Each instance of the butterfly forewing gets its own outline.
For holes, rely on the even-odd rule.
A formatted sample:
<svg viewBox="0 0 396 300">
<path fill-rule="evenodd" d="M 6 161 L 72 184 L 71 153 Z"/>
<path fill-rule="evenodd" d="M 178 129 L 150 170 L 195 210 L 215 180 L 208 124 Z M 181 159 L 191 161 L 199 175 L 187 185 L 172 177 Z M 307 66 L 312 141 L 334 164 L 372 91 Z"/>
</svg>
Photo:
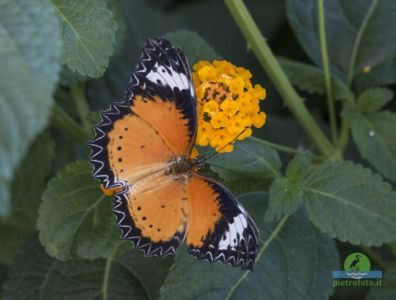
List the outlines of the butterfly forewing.
<svg viewBox="0 0 396 300">
<path fill-rule="evenodd" d="M 141 161 L 138 172 L 142 174 L 149 174 L 161 167 L 155 165 L 158 161 L 167 162 L 169 158 L 169 149 L 172 153 L 172 157 L 183 154 L 188 156 L 194 143 L 196 132 L 196 108 L 194 89 L 186 58 L 178 49 L 173 48 L 166 39 L 159 38 L 157 39 L 148 39 L 136 70 L 132 73 L 130 82 L 127 86 L 127 92 L 123 103 L 112 104 L 109 109 L 101 114 L 102 120 L 95 128 L 95 138 L 90 142 L 91 152 L 90 160 L 94 168 L 93 175 L 101 181 L 105 188 L 123 185 L 123 181 L 118 179 L 125 178 L 126 169 L 117 163 L 120 159 L 117 155 L 117 150 L 120 145 L 116 143 L 120 136 L 124 143 L 127 139 L 121 125 L 116 128 L 116 123 L 123 123 L 117 120 L 123 119 L 127 116 L 131 122 L 128 127 L 136 133 L 134 137 L 130 136 L 129 140 L 128 153 L 130 160 L 139 161 L 142 155 L 146 157 Z M 150 139 L 156 139 L 163 144 L 162 147 L 146 147 Z M 135 178 L 133 166 L 130 168 L 128 184 L 133 183 Z M 140 139 L 144 139 L 146 144 L 135 139 L 136 135 L 140 135 Z M 126 157 L 120 157 L 122 162 Z M 140 123 L 136 127 L 134 123 Z M 154 137 L 158 134 L 160 138 Z M 135 119 L 140 118 L 141 122 Z M 148 126 L 143 125 L 144 121 Z M 124 173 L 121 178 L 120 173 Z"/>
<path fill-rule="evenodd" d="M 186 58 L 178 49 L 173 48 L 167 40 L 163 39 L 149 39 L 144 47 L 142 57 L 138 65 L 136 70 L 131 77 L 131 82 L 128 86 L 126 100 L 130 102 L 132 110 L 155 128 L 164 138 L 166 142 L 177 155 L 185 155 L 190 152 L 195 141 L 195 137 L 197 128 L 195 92 Z"/>
<path fill-rule="evenodd" d="M 108 154 L 108 160 L 111 171 L 114 175 L 114 181 L 132 183 L 137 182 L 138 180 L 164 169 L 168 164 L 168 162 L 174 155 L 173 151 L 167 146 L 164 140 L 153 127 L 140 117 L 133 113 L 129 113 L 114 122 L 112 130 L 107 133 L 108 139 L 106 150 Z"/>
</svg>

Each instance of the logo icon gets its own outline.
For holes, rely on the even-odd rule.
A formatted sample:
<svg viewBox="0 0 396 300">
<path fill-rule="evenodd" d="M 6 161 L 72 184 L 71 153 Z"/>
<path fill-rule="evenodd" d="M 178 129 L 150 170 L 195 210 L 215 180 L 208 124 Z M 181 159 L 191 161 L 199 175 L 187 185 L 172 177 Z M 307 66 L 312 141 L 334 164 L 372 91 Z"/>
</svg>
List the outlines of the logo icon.
<svg viewBox="0 0 396 300">
<path fill-rule="evenodd" d="M 370 261 L 367 256 L 362 253 L 357 252 L 350 254 L 345 260 L 344 265 L 344 269 L 348 276 L 349 276 L 354 279 L 361 279 L 365 277 L 370 271 L 371 265 Z"/>
<path fill-rule="evenodd" d="M 381 286 L 382 282 L 383 272 L 380 270 L 371 270 L 371 264 L 369 258 L 364 254 L 360 252 L 356 252 L 347 256 L 344 262 L 344 271 L 333 271 L 332 276 L 334 281 L 333 284 L 335 286 Z"/>
</svg>

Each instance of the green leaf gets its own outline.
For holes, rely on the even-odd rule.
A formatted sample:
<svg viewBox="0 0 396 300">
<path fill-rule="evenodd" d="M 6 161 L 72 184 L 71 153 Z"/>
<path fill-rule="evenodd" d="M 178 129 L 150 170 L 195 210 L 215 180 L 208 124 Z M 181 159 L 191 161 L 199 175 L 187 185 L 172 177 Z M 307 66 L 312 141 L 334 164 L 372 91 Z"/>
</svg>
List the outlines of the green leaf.
<svg viewBox="0 0 396 300">
<path fill-rule="evenodd" d="M 223 182 L 223 183 L 233 194 L 234 195 L 241 195 L 250 192 L 257 192 L 268 191 L 269 188 L 272 181 L 272 178 L 257 179 L 248 178 L 244 178 L 240 177 L 242 178 L 227 178 L 227 180 L 219 180 L 219 182 Z"/>
<path fill-rule="evenodd" d="M 282 176 L 278 176 L 273 182 L 270 187 L 269 194 L 269 207 L 266 213 L 266 219 L 269 221 L 279 220 L 282 216 L 294 213 L 302 203 L 302 182 L 311 164 L 311 154 L 308 152 L 304 152 L 293 158 L 293 160 L 288 165 L 285 173 L 286 177 Z"/>
<path fill-rule="evenodd" d="M 197 33 L 183 30 L 180 30 L 168 33 L 164 36 L 172 42 L 173 46 L 181 49 L 187 57 L 191 67 L 195 63 L 200 60 L 207 60 L 211 61 L 219 58 L 219 57 L 211 46 L 210 47 L 204 39 L 199 35 Z"/>
<path fill-rule="evenodd" d="M 10 0 L 0 0 L 0 24 L 7 32 L 13 40 L 18 49 L 18 53 L 33 73 L 30 74 L 30 80 L 33 76 L 35 82 L 48 92 L 52 92 L 58 79 L 60 69 L 59 60 L 62 44 L 60 33 L 60 23 L 57 15 L 49 0 L 37 0 L 33 3 L 28 0 L 18 0 L 17 2 Z"/>
<path fill-rule="evenodd" d="M 115 40 L 116 23 L 111 12 L 106 6 L 103 0 L 82 0 L 78 1 L 60 0 L 51 0 L 62 22 L 62 32 L 64 44 L 63 55 L 63 60 L 72 71 L 75 71 L 84 76 L 95 77 L 99 77 L 103 74 L 109 63 L 109 59 L 113 52 L 113 47 Z"/>
<path fill-rule="evenodd" d="M 258 138 L 251 137 L 241 142 L 237 142 L 234 146 L 234 150 L 229 153 L 225 153 L 217 154 L 212 158 L 207 161 L 213 171 L 219 174 L 220 177 L 226 181 L 229 180 L 245 178 L 245 179 L 256 180 L 271 178 L 276 176 L 280 173 L 281 162 L 277 152 L 265 144 Z"/>
<path fill-rule="evenodd" d="M 388 300 L 393 298 L 396 294 L 396 264 L 392 263 L 387 266 L 385 271 L 384 274 L 383 285 L 380 287 L 375 287 L 370 289 L 370 291 L 367 296 L 367 300 Z"/>
<path fill-rule="evenodd" d="M 150 5 L 149 1 L 131 0 L 126 1 L 119 1 L 126 23 L 126 31 L 123 46 L 111 59 L 110 65 L 102 79 L 96 80 L 90 80 L 87 88 L 88 96 L 91 106 L 96 110 L 100 110 L 107 109 L 111 102 L 123 100 L 125 93 L 126 84 L 129 82 L 131 71 L 133 71 L 141 55 L 142 48 L 145 40 L 149 37 L 161 36 L 166 32 L 180 28 L 179 24 L 176 17 L 164 11 Z M 142 24 L 146 24 L 150 19 L 150 26 L 142 26 Z"/>
<path fill-rule="evenodd" d="M 4 286 L 6 299 L 39 299 L 43 300 L 64 299 L 156 299 L 160 288 L 165 278 L 171 262 L 168 258 L 146 258 L 140 251 L 132 250 L 120 255 L 111 256 L 107 259 L 99 259 L 91 261 L 81 260 L 62 262 L 48 256 L 35 237 L 29 241 L 19 252 L 9 273 L 9 277 Z"/>
<path fill-rule="evenodd" d="M 10 207 L 9 202 L 10 195 L 9 186 L 17 167 L 27 150 L 30 143 L 34 138 L 46 125 L 52 101 L 51 95 L 58 77 L 59 67 L 58 59 L 61 51 L 60 26 L 55 12 L 50 4 L 45 0 L 32 1 L 26 0 L 17 1 L 1 0 L 0 5 L 0 110 L 2 114 L 0 121 L 0 161 L 2 162 L 0 170 L 0 215 L 6 215 Z"/>
<path fill-rule="evenodd" d="M 271 225 L 264 221 L 266 193 L 254 193 L 242 197 L 243 204 L 251 214 L 260 231 L 260 246 L 255 267 L 253 272 L 240 270 L 218 262 L 211 264 L 205 261 L 200 261 L 180 249 L 176 257 L 176 261 L 171 270 L 161 290 L 161 299 L 309 299 L 326 299 L 332 292 L 331 271 L 338 269 L 338 257 L 334 241 L 317 231 L 308 221 L 302 213 L 293 215 L 277 224 Z"/>
<path fill-rule="evenodd" d="M 303 63 L 280 57 L 278 61 L 292 83 L 302 90 L 306 91 L 310 93 L 323 95 L 326 94 L 324 75 L 323 70 L 315 66 Z M 333 75 L 331 78 L 332 82 L 332 88 L 335 100 L 349 100 L 353 98 L 353 94 L 349 89 L 337 76 Z"/>
<path fill-rule="evenodd" d="M 388 61 L 396 56 L 396 41 L 394 37 L 396 26 L 393 13 L 396 8 L 396 2 L 391 0 L 374 0 L 348 1 L 334 0 L 324 2 L 327 44 L 330 64 L 333 72 L 346 82 L 362 71 L 364 67 L 369 66 L 373 68 Z M 290 24 L 303 48 L 310 58 L 320 67 L 321 59 L 318 25 L 318 10 L 317 1 L 305 0 L 287 0 L 287 16 Z M 342 44 L 342 51 L 339 50 Z"/>
<path fill-rule="evenodd" d="M 105 2 L 112 13 L 114 17 L 117 27 L 116 25 L 116 30 L 115 34 L 116 34 L 114 49 L 114 54 L 120 53 L 118 52 L 122 50 L 122 49 L 124 41 L 126 38 L 127 30 L 126 17 L 122 8 L 121 3 L 123 1 L 115 0 L 105 0 Z"/>
<path fill-rule="evenodd" d="M 357 107 L 359 111 L 364 112 L 373 112 L 378 110 L 385 106 L 388 102 L 392 100 L 394 96 L 392 90 L 385 88 L 372 88 L 366 90 L 360 94 L 357 100 Z"/>
<path fill-rule="evenodd" d="M 351 127 L 353 139 L 362 157 L 368 160 L 372 166 L 373 166 L 386 177 L 396 182 L 396 134 L 395 130 L 396 126 L 396 114 L 388 111 L 366 114 L 360 114 L 352 119 Z"/>
<path fill-rule="evenodd" d="M 300 206 L 303 200 L 303 193 L 302 189 L 301 184 L 297 182 L 293 182 L 282 176 L 278 176 L 273 182 L 270 187 L 269 192 L 269 207 L 266 213 L 266 220 L 270 222 L 279 220 L 282 217 L 294 213 Z"/>
<path fill-rule="evenodd" d="M 267 190 L 273 178 L 280 172 L 281 162 L 278 153 L 271 148 L 264 144 L 260 143 L 260 139 L 252 137 L 241 142 L 235 143 L 233 152 L 227 153 L 220 153 L 207 160 L 207 163 L 212 171 L 218 175 L 227 188 L 231 190 L 236 196 L 247 192 Z M 208 158 L 215 150 L 204 148 L 200 148 L 200 154 Z"/>
<path fill-rule="evenodd" d="M 307 172 L 311 164 L 312 157 L 310 151 L 306 151 L 299 154 L 292 159 L 288 165 L 285 173 L 287 178 L 292 182 L 297 182 L 301 180 Z"/>
<path fill-rule="evenodd" d="M 80 74 L 73 71 L 66 65 L 63 65 L 63 67 L 60 74 L 60 78 L 59 82 L 60 86 L 69 86 L 73 84 L 77 84 L 83 82 L 87 80 L 87 77 L 85 76 L 80 75 Z M 55 97 L 56 99 L 56 94 Z"/>
<path fill-rule="evenodd" d="M 378 246 L 396 239 L 396 193 L 391 190 L 391 186 L 383 181 L 380 176 L 373 174 L 370 170 L 349 162 L 330 162 L 313 167 L 304 181 L 304 203 L 310 220 L 323 232 L 342 241 L 347 241 L 353 244 L 373 245 Z"/>
<path fill-rule="evenodd" d="M 109 257 L 117 246 L 121 243 L 119 230 L 114 227 L 115 219 L 112 213 L 112 198 L 104 195 L 99 188 L 99 184 L 91 175 L 91 166 L 86 162 L 80 161 L 69 165 L 54 178 L 49 182 L 48 187 L 43 196 L 43 201 L 39 210 L 38 228 L 40 232 L 40 240 L 50 255 L 62 260 L 74 258 L 84 258 L 91 259 L 104 257 Z"/>
<path fill-rule="evenodd" d="M 294 213 L 300 206 L 303 200 L 302 195 L 303 197 L 302 183 L 311 163 L 311 156 L 309 152 L 305 152 L 296 156 L 288 165 L 286 171 L 286 177 L 282 176 L 277 176 L 272 183 L 269 190 L 269 207 L 266 213 L 266 221 L 275 221 L 286 215 Z"/>
<path fill-rule="evenodd" d="M 47 177 L 51 169 L 52 162 L 54 157 L 53 141 L 49 134 L 46 133 L 39 136 L 30 147 L 28 153 L 24 158 L 17 171 L 11 186 L 11 200 L 12 198 L 10 214 L 6 217 L 0 217 L 0 243 L 3 247 L 0 247 L 0 262 L 9 263 L 21 242 L 36 229 L 36 223 L 38 207 L 41 200 L 41 196 L 45 188 Z"/>
<path fill-rule="evenodd" d="M 125 38 L 126 32 L 126 24 L 123 10 L 122 12 L 121 1 L 117 0 L 104 0 L 108 8 L 112 13 L 114 17 L 116 23 L 115 40 L 113 48 L 114 48 L 113 53 L 115 55 L 120 51 L 123 46 Z M 89 77 L 80 75 L 79 73 L 73 71 L 66 65 L 64 65 L 61 72 L 61 77 L 60 82 L 62 86 L 68 86 L 85 81 L 89 79 Z"/>
</svg>

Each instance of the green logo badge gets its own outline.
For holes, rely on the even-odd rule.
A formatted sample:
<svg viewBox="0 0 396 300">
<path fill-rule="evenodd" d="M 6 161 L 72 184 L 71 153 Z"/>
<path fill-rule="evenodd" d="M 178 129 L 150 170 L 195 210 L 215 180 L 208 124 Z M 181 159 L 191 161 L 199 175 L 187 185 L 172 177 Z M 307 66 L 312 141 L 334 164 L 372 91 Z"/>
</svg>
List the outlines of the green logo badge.
<svg viewBox="0 0 396 300">
<path fill-rule="evenodd" d="M 370 261 L 368 257 L 364 254 L 359 252 L 356 252 L 351 254 L 345 259 L 344 264 L 344 270 L 347 272 L 369 272 L 371 267 Z"/>
<path fill-rule="evenodd" d="M 356 252 L 347 256 L 344 262 L 344 270 L 338 270 L 332 272 L 333 282 L 333 287 L 373 287 L 382 286 L 383 270 L 371 270 L 371 264 L 369 258 L 364 254 L 360 252 Z"/>
</svg>

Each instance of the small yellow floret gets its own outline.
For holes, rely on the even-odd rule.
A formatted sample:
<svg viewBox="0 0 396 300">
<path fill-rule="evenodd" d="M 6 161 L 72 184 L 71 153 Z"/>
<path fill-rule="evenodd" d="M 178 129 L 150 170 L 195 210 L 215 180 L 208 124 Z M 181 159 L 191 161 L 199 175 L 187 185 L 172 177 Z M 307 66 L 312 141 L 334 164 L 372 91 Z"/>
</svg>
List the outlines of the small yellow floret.
<svg viewBox="0 0 396 300">
<path fill-rule="evenodd" d="M 207 65 L 202 68 L 198 70 L 199 79 L 202 81 L 210 81 L 208 82 L 215 81 L 217 78 L 217 73 L 216 69 L 212 66 L 211 65 Z"/>
<path fill-rule="evenodd" d="M 266 118 L 266 114 L 263 112 L 261 112 L 253 118 L 253 124 L 256 128 L 260 128 L 265 124 Z"/>
<path fill-rule="evenodd" d="M 204 104 L 203 108 L 205 113 L 213 114 L 219 110 L 219 106 L 217 102 L 213 100 L 209 100 L 208 102 Z"/>
<path fill-rule="evenodd" d="M 230 98 L 226 98 L 221 104 L 220 107 L 223 112 L 228 116 L 231 117 L 236 114 L 240 107 L 240 104 L 236 101 Z"/>
<path fill-rule="evenodd" d="M 230 84 L 229 88 L 232 93 L 238 94 L 243 92 L 243 90 L 245 83 L 242 77 L 238 76 L 230 80 Z"/>
<path fill-rule="evenodd" d="M 216 115 L 215 113 L 211 119 L 211 124 L 214 129 L 217 129 L 227 127 L 229 122 L 227 115 L 223 112 L 217 112 Z"/>
<path fill-rule="evenodd" d="M 260 100 L 264 100 L 266 97 L 266 91 L 261 85 L 257 84 L 255 84 L 254 89 L 254 95 Z"/>
</svg>

